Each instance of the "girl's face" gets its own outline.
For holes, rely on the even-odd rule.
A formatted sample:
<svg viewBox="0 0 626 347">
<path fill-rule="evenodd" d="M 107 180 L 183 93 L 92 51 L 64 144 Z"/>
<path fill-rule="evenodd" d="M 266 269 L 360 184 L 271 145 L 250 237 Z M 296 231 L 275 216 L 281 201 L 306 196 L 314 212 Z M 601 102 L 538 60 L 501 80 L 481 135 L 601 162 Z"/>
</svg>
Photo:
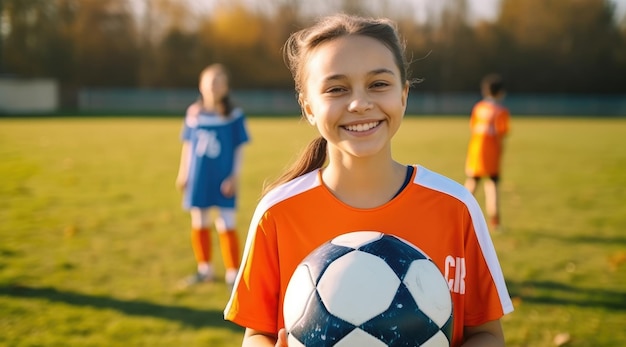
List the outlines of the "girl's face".
<svg viewBox="0 0 626 347">
<path fill-rule="evenodd" d="M 214 103 L 222 99 L 228 92 L 228 83 L 227 78 L 225 73 L 219 69 L 212 69 L 203 73 L 203 74 L 200 80 L 199 87 L 200 92 L 206 102 Z"/>
<path fill-rule="evenodd" d="M 311 124 L 316 125 L 321 135 L 328 141 L 330 153 L 343 153 L 353 157 L 366 157 L 375 155 L 385 150 L 390 155 L 390 141 L 398 129 L 405 112 L 409 86 L 408 82 L 401 81 L 400 71 L 396 64 L 392 53 L 384 44 L 373 38 L 357 35 L 341 37 L 322 44 L 312 51 L 304 68 L 304 90 L 300 97 L 301 104 L 305 115 Z"/>
</svg>

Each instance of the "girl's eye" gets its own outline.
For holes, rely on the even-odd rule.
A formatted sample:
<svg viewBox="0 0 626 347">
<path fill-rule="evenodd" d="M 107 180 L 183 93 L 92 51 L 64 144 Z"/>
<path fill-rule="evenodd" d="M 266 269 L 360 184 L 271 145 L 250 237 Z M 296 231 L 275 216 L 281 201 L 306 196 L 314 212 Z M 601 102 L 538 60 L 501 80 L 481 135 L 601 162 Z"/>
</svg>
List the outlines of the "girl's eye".
<svg viewBox="0 0 626 347">
<path fill-rule="evenodd" d="M 389 83 L 382 81 L 376 81 L 378 82 L 374 82 L 371 86 L 371 88 L 381 88 L 389 86 Z"/>
<path fill-rule="evenodd" d="M 345 88 L 341 87 L 330 87 L 332 88 L 328 88 L 325 92 L 331 94 L 340 93 L 346 90 Z"/>
</svg>

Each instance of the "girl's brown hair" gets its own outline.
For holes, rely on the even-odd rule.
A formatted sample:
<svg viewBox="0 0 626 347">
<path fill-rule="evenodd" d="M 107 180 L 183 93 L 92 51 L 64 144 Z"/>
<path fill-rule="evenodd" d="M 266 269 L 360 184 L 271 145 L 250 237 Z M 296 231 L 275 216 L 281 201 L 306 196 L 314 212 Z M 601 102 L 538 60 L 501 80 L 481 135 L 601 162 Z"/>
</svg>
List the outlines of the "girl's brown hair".
<svg viewBox="0 0 626 347">
<path fill-rule="evenodd" d="M 394 22 L 387 19 L 366 18 L 344 14 L 336 14 L 322 19 L 312 26 L 294 33 L 290 35 L 283 47 L 283 58 L 294 79 L 296 95 L 304 95 L 305 75 L 305 66 L 311 51 L 322 44 L 344 36 L 353 35 L 361 35 L 375 39 L 382 43 L 392 52 L 396 64 L 400 72 L 401 83 L 405 83 L 408 79 L 408 62 L 405 55 L 405 43 L 401 38 Z M 320 136 L 312 141 L 305 149 L 298 159 L 278 178 L 273 182 L 265 186 L 263 192 L 265 194 L 274 187 L 322 167 L 326 161 L 326 140 Z M 297 101 L 301 101 L 299 96 Z"/>
<path fill-rule="evenodd" d="M 481 81 L 481 89 L 486 96 L 490 96 L 492 97 L 504 91 L 504 83 L 503 79 L 501 75 L 495 73 L 491 73 L 483 77 Z"/>
</svg>

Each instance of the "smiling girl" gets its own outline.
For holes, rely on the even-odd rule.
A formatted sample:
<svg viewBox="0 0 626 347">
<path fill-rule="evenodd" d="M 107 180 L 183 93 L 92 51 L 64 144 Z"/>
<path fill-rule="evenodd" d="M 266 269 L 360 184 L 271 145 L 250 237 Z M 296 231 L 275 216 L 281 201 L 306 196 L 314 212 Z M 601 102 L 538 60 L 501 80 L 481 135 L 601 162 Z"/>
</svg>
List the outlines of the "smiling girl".
<svg viewBox="0 0 626 347">
<path fill-rule="evenodd" d="M 303 116 L 321 135 L 309 145 L 300 159 L 275 182 L 268 186 L 252 218 L 242 264 L 229 302 L 225 310 L 225 318 L 246 327 L 242 346 L 287 346 L 282 306 L 286 288 L 294 269 L 313 249 L 332 238 L 351 231 L 372 230 L 395 235 L 412 243 L 427 253 L 448 278 L 454 309 L 454 329 L 451 346 L 504 346 L 500 317 L 513 310 L 498 260 L 480 209 L 472 195 L 460 184 L 418 165 L 405 165 L 392 158 L 391 140 L 401 125 L 405 113 L 410 85 L 404 47 L 393 23 L 385 19 L 371 19 L 340 14 L 328 17 L 311 27 L 292 34 L 284 46 L 285 57 L 293 76 Z"/>
</svg>

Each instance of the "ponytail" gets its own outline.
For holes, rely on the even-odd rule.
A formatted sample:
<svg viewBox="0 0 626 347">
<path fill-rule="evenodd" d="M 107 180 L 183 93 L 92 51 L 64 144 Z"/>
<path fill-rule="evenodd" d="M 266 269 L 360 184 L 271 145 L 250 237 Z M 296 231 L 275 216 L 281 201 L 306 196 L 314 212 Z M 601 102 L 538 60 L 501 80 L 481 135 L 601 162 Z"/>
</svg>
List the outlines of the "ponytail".
<svg viewBox="0 0 626 347">
<path fill-rule="evenodd" d="M 228 93 L 220 100 L 220 104 L 222 109 L 223 116 L 227 118 L 230 117 L 232 112 L 234 108 L 234 106 L 232 102 L 230 97 L 230 93 Z"/>
<path fill-rule="evenodd" d="M 327 141 L 322 137 L 318 137 L 308 144 L 296 162 L 295 162 L 277 179 L 269 184 L 266 184 L 263 189 L 263 196 L 272 189 L 284 183 L 320 168 L 325 164 L 326 160 Z"/>
</svg>

